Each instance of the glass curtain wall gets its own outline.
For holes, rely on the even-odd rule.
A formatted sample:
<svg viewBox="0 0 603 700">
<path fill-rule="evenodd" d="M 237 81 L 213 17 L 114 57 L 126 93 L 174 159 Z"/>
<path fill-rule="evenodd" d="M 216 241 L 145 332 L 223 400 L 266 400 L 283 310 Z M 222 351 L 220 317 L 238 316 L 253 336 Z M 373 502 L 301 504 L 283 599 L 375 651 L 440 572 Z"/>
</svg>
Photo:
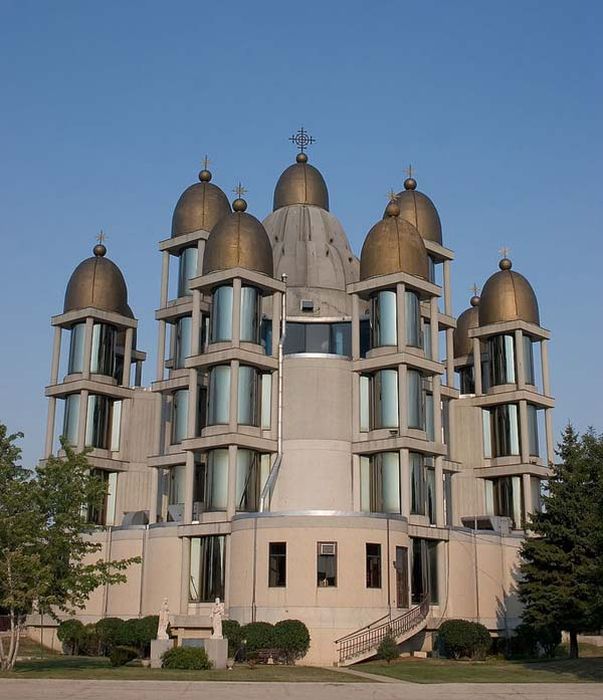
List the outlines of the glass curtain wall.
<svg viewBox="0 0 603 700">
<path fill-rule="evenodd" d="M 405 308 L 406 338 L 406 345 L 416 347 L 422 347 L 420 303 L 419 295 L 411 291 L 405 291 Z"/>
<path fill-rule="evenodd" d="M 85 328 L 85 323 L 79 323 L 72 326 L 70 333 L 70 344 L 67 373 L 70 374 L 83 372 L 84 358 Z"/>
<path fill-rule="evenodd" d="M 190 587 L 189 598 L 190 602 L 212 602 L 218 597 L 223 600 L 224 596 L 225 550 L 226 536 L 222 535 L 207 536 L 191 538 L 190 575 L 189 579 Z"/>
<path fill-rule="evenodd" d="M 260 342 L 260 332 L 261 304 L 262 296 L 257 288 L 242 285 L 241 290 L 240 334 L 240 340 L 257 344 Z"/>
<path fill-rule="evenodd" d="M 386 452 L 360 457 L 361 499 L 361 510 L 365 512 L 401 513 L 401 491 L 399 457 L 399 452 Z"/>
<path fill-rule="evenodd" d="M 376 293 L 372 298 L 372 347 L 397 346 L 397 322 L 396 291 L 384 290 Z"/>
<path fill-rule="evenodd" d="M 64 410 L 63 435 L 69 444 L 73 446 L 77 446 L 78 434 L 78 430 L 80 406 L 80 394 L 70 394 L 65 399 Z"/>
<path fill-rule="evenodd" d="M 173 392 L 172 403 L 172 444 L 178 444 L 187 437 L 188 425 L 188 411 L 189 389 L 181 389 Z"/>
<path fill-rule="evenodd" d="M 209 377 L 208 411 L 207 420 L 208 425 L 225 424 L 229 424 L 230 398 L 230 365 L 218 365 L 210 369 Z"/>
<path fill-rule="evenodd" d="M 207 486 L 206 490 L 207 506 L 207 510 L 212 511 L 224 511 L 227 509 L 228 487 L 228 449 L 216 449 L 210 450 L 207 454 Z"/>
<path fill-rule="evenodd" d="M 513 335 L 506 334 L 491 337 L 488 341 L 489 354 L 490 380 L 490 384 L 493 386 L 512 383 L 516 382 L 515 361 L 515 345 Z"/>
<path fill-rule="evenodd" d="M 178 298 L 192 295 L 192 291 L 190 288 L 190 280 L 197 275 L 198 255 L 198 250 L 196 246 L 183 249 L 179 256 L 178 294 Z"/>
<path fill-rule="evenodd" d="M 373 409 L 372 413 L 374 420 L 373 429 L 388 428 L 399 428 L 398 395 L 398 372 L 394 369 L 384 369 L 376 372 L 373 376 Z"/>
<path fill-rule="evenodd" d="M 233 290 L 232 286 L 223 286 L 215 288 L 212 295 L 211 328 L 210 342 L 217 342 L 230 341 L 232 338 L 233 304 Z"/>
</svg>

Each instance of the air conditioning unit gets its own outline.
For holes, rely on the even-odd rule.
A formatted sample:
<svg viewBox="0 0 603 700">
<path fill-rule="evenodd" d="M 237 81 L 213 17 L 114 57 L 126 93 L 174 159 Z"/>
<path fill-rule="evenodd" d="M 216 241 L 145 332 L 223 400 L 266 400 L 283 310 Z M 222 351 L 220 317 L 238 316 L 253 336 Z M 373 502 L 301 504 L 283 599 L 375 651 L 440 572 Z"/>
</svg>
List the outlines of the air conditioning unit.
<svg viewBox="0 0 603 700">
<path fill-rule="evenodd" d="M 336 553 L 336 543 L 319 543 L 319 555 L 327 555 L 334 556 Z"/>
</svg>

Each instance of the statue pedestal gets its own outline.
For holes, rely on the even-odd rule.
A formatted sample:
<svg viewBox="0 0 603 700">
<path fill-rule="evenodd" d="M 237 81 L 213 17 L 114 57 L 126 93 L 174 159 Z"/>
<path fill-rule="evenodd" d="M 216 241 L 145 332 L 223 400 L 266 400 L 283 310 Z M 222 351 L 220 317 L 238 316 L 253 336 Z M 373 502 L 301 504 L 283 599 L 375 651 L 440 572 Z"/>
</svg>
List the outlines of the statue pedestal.
<svg viewBox="0 0 603 700">
<path fill-rule="evenodd" d="M 161 657 L 164 652 L 174 647 L 174 640 L 170 639 L 157 639 L 151 640 L 150 663 L 151 668 L 161 668 L 162 664 Z"/>
<path fill-rule="evenodd" d="M 219 670 L 227 668 L 228 643 L 228 639 L 218 639 L 208 638 L 203 640 L 204 647 L 209 659 L 213 663 L 213 668 Z"/>
</svg>

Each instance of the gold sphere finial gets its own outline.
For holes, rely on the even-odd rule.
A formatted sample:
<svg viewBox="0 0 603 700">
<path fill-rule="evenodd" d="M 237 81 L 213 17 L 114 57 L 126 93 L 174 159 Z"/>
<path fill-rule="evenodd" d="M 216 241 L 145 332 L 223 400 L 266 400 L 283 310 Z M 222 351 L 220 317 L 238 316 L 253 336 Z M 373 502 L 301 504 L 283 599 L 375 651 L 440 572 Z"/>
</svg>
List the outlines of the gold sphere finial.
<svg viewBox="0 0 603 700">
<path fill-rule="evenodd" d="M 413 168 L 411 163 L 406 169 L 407 177 L 404 182 L 404 186 L 405 190 L 415 190 L 417 186 L 417 182 L 413 177 Z"/>
<path fill-rule="evenodd" d="M 95 239 L 99 242 L 93 247 L 93 254 L 97 257 L 102 257 L 106 255 L 107 250 L 104 244 L 104 240 L 106 240 L 106 236 L 102 230 L 101 230 Z"/>
<path fill-rule="evenodd" d="M 296 158 L 296 162 L 299 163 L 304 164 L 308 162 L 308 157 L 306 153 L 305 152 L 301 152 L 297 154 Z"/>
<path fill-rule="evenodd" d="M 509 258 L 505 257 L 500 260 L 499 264 L 499 268 L 504 271 L 509 270 L 512 268 L 512 262 Z"/>
<path fill-rule="evenodd" d="M 232 207 L 235 212 L 244 212 L 247 208 L 247 202 L 243 199 L 243 195 L 247 193 L 247 190 L 243 187 L 241 183 L 239 182 L 236 188 L 233 189 L 233 193 L 237 194 L 237 198 L 233 201 Z"/>
<path fill-rule="evenodd" d="M 389 202 L 386 208 L 385 213 L 386 217 L 395 217 L 399 216 L 400 212 L 400 207 L 397 200 L 397 196 L 393 189 L 390 189 L 387 196 L 388 196 Z"/>
<path fill-rule="evenodd" d="M 199 180 L 202 182 L 210 182 L 212 178 L 212 175 L 208 168 L 210 161 L 206 154 L 203 161 L 203 169 L 199 173 Z"/>
<path fill-rule="evenodd" d="M 475 282 L 471 290 L 473 293 L 473 295 L 470 300 L 470 304 L 472 307 L 476 307 L 479 303 L 480 299 L 479 292 L 479 288 Z"/>
</svg>

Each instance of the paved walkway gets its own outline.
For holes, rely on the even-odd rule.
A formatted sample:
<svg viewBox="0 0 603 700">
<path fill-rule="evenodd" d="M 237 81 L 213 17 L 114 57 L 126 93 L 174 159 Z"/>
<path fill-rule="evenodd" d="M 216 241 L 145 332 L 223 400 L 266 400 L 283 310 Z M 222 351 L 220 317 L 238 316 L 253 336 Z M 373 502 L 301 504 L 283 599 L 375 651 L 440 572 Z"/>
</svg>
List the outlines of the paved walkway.
<svg viewBox="0 0 603 700">
<path fill-rule="evenodd" d="M 0 699 L 5 700 L 565 700 L 569 699 L 598 700 L 603 699 L 603 684 L 451 684 L 423 685 L 403 683 L 390 684 L 378 683 L 260 683 L 141 681 L 86 681 L 2 679 L 0 683 Z"/>
</svg>

